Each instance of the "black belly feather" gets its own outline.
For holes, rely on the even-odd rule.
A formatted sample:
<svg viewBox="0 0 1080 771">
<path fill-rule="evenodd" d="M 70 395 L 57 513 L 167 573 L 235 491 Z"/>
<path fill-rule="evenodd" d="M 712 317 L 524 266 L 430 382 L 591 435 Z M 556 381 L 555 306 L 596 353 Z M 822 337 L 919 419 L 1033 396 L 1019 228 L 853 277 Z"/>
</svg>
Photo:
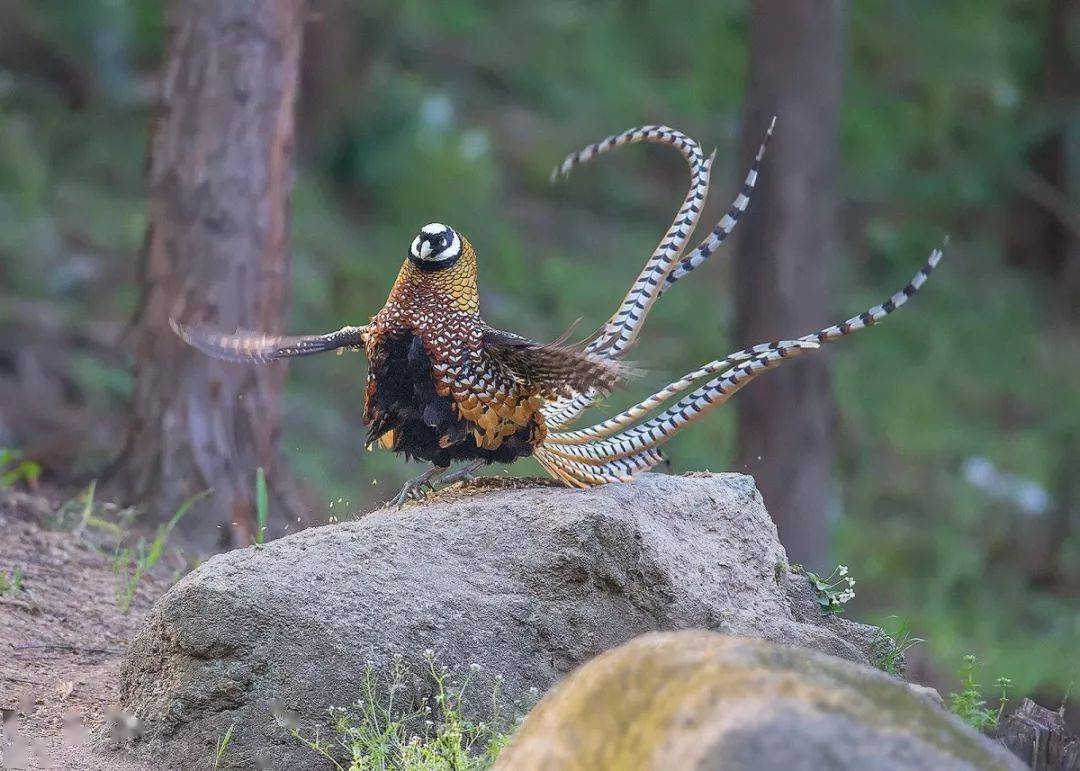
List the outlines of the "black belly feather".
<svg viewBox="0 0 1080 771">
<path fill-rule="evenodd" d="M 448 466 L 455 461 L 482 459 L 491 462 L 509 463 L 520 457 L 531 455 L 536 447 L 530 440 L 532 432 L 528 426 L 510 436 L 497 449 L 484 449 L 477 446 L 473 434 L 474 424 L 458 416 L 453 407 L 452 398 L 436 393 L 431 373 L 431 363 L 420 338 L 407 333 L 384 341 L 386 354 L 382 364 L 372 372 L 375 382 L 372 416 L 366 443 L 370 446 L 390 430 L 394 432 L 393 451 L 404 454 L 407 458 L 428 461 L 439 466 Z"/>
</svg>

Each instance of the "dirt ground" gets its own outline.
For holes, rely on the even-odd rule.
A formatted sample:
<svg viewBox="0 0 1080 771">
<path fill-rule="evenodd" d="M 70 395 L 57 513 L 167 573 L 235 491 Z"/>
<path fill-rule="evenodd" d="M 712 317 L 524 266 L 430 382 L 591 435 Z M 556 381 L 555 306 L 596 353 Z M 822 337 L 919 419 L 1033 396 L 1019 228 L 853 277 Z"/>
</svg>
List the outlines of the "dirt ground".
<svg viewBox="0 0 1080 771">
<path fill-rule="evenodd" d="M 62 497 L 0 490 L 0 574 L 10 577 L 15 568 L 22 572 L 21 589 L 9 587 L 0 595 L 0 706 L 3 722 L 0 732 L 0 766 L 6 769 L 56 768 L 77 771 L 144 771 L 148 768 L 107 750 L 109 736 L 125 731 L 118 706 L 118 672 L 123 652 L 151 606 L 183 568 L 183 561 L 175 555 L 140 581 L 128 613 L 117 605 L 114 560 L 120 531 L 108 522 L 122 518 L 116 510 L 96 504 L 92 525 L 88 526 L 79 504 L 66 503 Z M 556 483 L 546 480 L 502 477 L 471 480 L 431 493 L 427 500 L 451 500 L 494 490 Z"/>
<path fill-rule="evenodd" d="M 4 768 L 123 769 L 141 768 L 95 749 L 110 732 L 109 715 L 117 716 L 118 674 L 122 653 L 154 599 L 164 592 L 176 567 L 166 567 L 140 580 L 129 613 L 122 612 L 117 603 L 113 562 L 118 532 L 59 521 L 60 500 L 0 490 L 0 572 L 10 576 L 16 567 L 22 572 L 22 589 L 7 588 L 0 596 L 0 708 L 3 714 L 2 752 Z"/>
</svg>

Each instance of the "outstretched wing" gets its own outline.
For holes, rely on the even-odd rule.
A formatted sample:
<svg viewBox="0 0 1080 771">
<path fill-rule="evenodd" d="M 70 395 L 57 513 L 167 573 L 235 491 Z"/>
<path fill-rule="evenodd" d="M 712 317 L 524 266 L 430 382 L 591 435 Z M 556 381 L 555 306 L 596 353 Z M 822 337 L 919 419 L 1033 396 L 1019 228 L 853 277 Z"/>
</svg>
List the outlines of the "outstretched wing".
<svg viewBox="0 0 1080 771">
<path fill-rule="evenodd" d="M 303 356 L 346 348 L 363 348 L 367 327 L 359 326 L 348 326 L 334 332 L 320 335 L 296 336 L 268 336 L 247 332 L 240 332 L 233 334 L 221 334 L 202 329 L 186 327 L 174 319 L 170 319 L 170 324 L 178 336 L 193 347 L 210 356 L 228 361 L 261 363 L 276 359 Z"/>
<path fill-rule="evenodd" d="M 549 398 L 568 397 L 596 390 L 611 391 L 627 372 L 629 367 L 616 361 L 588 354 L 577 348 L 556 343 L 545 344 L 536 342 L 515 334 L 488 327 L 483 332 L 483 345 L 486 353 L 494 360 L 502 364 L 518 379 L 527 384 L 538 387 L 543 395 Z"/>
</svg>

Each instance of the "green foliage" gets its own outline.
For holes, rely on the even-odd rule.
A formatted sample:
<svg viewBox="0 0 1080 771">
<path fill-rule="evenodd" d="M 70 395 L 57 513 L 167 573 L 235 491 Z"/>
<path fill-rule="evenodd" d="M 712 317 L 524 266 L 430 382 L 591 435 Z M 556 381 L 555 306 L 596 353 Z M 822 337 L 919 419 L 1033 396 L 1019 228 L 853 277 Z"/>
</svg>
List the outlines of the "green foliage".
<svg viewBox="0 0 1080 771">
<path fill-rule="evenodd" d="M 946 258 L 925 291 L 895 318 L 830 353 L 839 447 L 838 480 L 843 505 L 835 529 L 836 556 L 860 575 L 859 611 L 879 620 L 898 613 L 926 638 L 927 654 L 939 664 L 980 649 L 989 668 L 1010 672 L 1024 691 L 1052 692 L 1074 676 L 1080 536 L 1061 543 L 1062 584 L 1044 588 L 1029 579 L 1017 516 L 963 483 L 958 470 L 974 454 L 1056 492 L 1073 476 L 1069 440 L 1080 434 L 1078 330 L 1055 303 L 1051 282 L 1008 264 L 1003 235 L 1020 195 L 1012 179 L 1053 130 L 1076 125 L 1076 109 L 1042 94 L 1048 3 L 1037 0 L 866 0 L 848 5 L 840 192 L 844 239 L 830 268 L 834 311 L 822 323 L 862 311 L 904 282 L 929 248 L 953 234 Z M 665 121 L 719 147 L 706 223 L 714 222 L 749 161 L 736 151 L 746 70 L 746 0 L 689 0 L 676 15 L 660 0 L 626 3 L 418 1 L 333 4 L 307 31 L 342 38 L 306 70 L 294 207 L 290 329 L 331 329 L 366 318 L 384 299 L 413 229 L 430 220 L 453 222 L 479 249 L 484 312 L 489 322 L 538 338 L 554 338 L 581 315 L 583 335 L 604 320 L 667 224 L 686 173 L 673 154 L 651 146 L 623 150 L 551 187 L 546 174 L 566 152 L 634 124 Z M 20 11 L 46 44 L 93 82 L 88 105 L 72 113 L 58 90 L 35 73 L 0 67 L 0 334 L 7 332 L 8 294 L 49 303 L 72 328 L 128 322 L 136 306 L 134 258 L 147 224 L 142 155 L 153 102 L 135 84 L 150 82 L 160 60 L 165 24 L 159 1 L 28 3 Z M 346 500 L 355 511 L 382 499 L 416 471 L 386 453 L 357 451 L 363 369 L 358 356 L 312 357 L 289 369 L 284 447 L 297 474 L 326 501 Z M 649 370 L 596 414 L 610 415 L 691 368 L 731 350 L 728 251 L 658 304 L 634 357 Z M 730 468 L 735 411 L 729 405 L 666 447 L 675 471 Z M 73 389 L 118 425 L 131 384 L 125 364 L 83 358 L 73 361 Z M 85 442 L 82 469 L 98 468 L 116 449 Z M 96 503 L 86 522 L 107 519 Z M 754 204 L 747 217 L 774 217 Z M 526 461 L 512 473 L 539 473 Z"/>
<path fill-rule="evenodd" d="M 217 771 L 220 767 L 232 738 L 236 723 L 232 723 L 227 729 L 223 735 L 219 737 L 216 743 L 212 769 Z"/>
<path fill-rule="evenodd" d="M 855 594 L 854 590 L 855 580 L 848 575 L 848 566 L 840 564 L 826 578 L 822 578 L 815 573 L 806 570 L 806 576 L 815 593 L 816 598 L 824 613 L 828 615 L 837 615 L 843 613 L 845 604 L 854 598 Z"/>
<path fill-rule="evenodd" d="M 889 674 L 898 677 L 903 677 L 906 652 L 913 647 L 926 641 L 921 638 L 912 636 L 907 622 L 892 616 L 897 624 L 896 631 L 891 633 L 883 628 L 881 637 L 876 640 L 872 647 L 872 659 L 875 666 Z"/>
<path fill-rule="evenodd" d="M 49 519 L 49 527 L 56 530 L 67 530 L 80 536 L 92 531 L 102 534 L 115 541 L 119 541 L 126 537 L 129 526 L 135 515 L 134 508 L 121 508 L 109 503 L 101 502 L 96 499 L 97 480 L 93 480 L 82 492 L 62 503 Z"/>
<path fill-rule="evenodd" d="M 969 654 L 964 656 L 960 671 L 961 685 L 960 691 L 951 693 L 949 697 L 950 710 L 975 729 L 983 731 L 991 731 L 997 728 L 1008 700 L 1008 692 L 1012 685 L 1011 678 L 1000 677 L 994 682 L 999 695 L 997 709 L 989 707 L 982 695 L 980 686 L 975 680 L 975 672 L 979 663 L 974 655 Z"/>
<path fill-rule="evenodd" d="M 22 481 L 32 489 L 36 486 L 42 470 L 39 464 L 33 461 L 25 459 L 20 451 L 5 447 L 0 447 L 0 489 L 10 488 Z"/>
<path fill-rule="evenodd" d="M 172 531 L 181 519 L 196 502 L 211 494 L 212 490 L 208 489 L 189 498 L 182 503 L 170 519 L 164 524 L 159 526 L 153 539 L 149 544 L 145 538 L 140 537 L 135 546 L 121 545 L 117 548 L 114 558 L 115 594 L 118 607 L 126 614 L 130 611 L 136 590 L 144 575 L 155 566 L 164 554 L 167 540 Z"/>
<path fill-rule="evenodd" d="M 316 734 L 306 737 L 298 728 L 285 725 L 290 734 L 331 762 L 338 771 L 482 771 L 490 767 L 509 741 L 512 727 L 499 716 L 498 705 L 501 676 L 495 676 L 491 694 L 492 718 L 478 723 L 467 716 L 465 706 L 475 674 L 483 670 L 474 665 L 469 673 L 457 683 L 446 666 L 439 665 L 432 651 L 427 650 L 424 657 L 425 665 L 421 672 L 413 672 L 400 655 L 395 656 L 391 670 L 381 679 L 370 662 L 365 669 L 362 695 L 353 710 L 333 709 L 337 736 L 334 743 L 329 743 Z M 414 707 L 404 697 L 408 685 L 418 674 L 432 684 L 434 706 Z M 342 765 L 338 760 L 342 753 L 349 758 L 348 765 Z"/>
<path fill-rule="evenodd" d="M 260 465 L 256 472 L 256 530 L 254 536 L 254 544 L 260 547 L 264 542 L 268 518 L 268 493 L 264 469 Z"/>
<path fill-rule="evenodd" d="M 10 571 L 0 570 L 0 595 L 19 592 L 23 590 L 23 574 L 21 568 L 17 566 Z"/>
</svg>

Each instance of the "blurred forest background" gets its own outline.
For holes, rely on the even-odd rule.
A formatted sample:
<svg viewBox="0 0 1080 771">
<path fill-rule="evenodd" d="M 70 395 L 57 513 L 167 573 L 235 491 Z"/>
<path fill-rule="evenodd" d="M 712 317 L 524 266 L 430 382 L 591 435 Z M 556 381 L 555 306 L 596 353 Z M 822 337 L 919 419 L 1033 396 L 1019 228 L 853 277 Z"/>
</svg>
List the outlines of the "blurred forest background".
<svg viewBox="0 0 1080 771">
<path fill-rule="evenodd" d="M 925 293 L 885 325 L 826 351 L 831 434 L 826 559 L 846 563 L 859 582 L 852 616 L 895 628 L 902 622 L 926 643 L 910 653 L 917 677 L 954 670 L 965 652 L 981 657 L 987 682 L 1007 674 L 1023 692 L 1059 699 L 1080 675 L 1080 17 L 1072 0 L 862 0 L 848 4 L 843 22 L 836 184 L 838 236 L 825 267 L 829 301 L 799 335 L 863 310 L 902 286 L 946 233 L 953 241 Z M 305 25 L 298 115 L 288 330 L 313 333 L 364 321 L 381 306 L 416 228 L 430 220 L 454 224 L 479 250 L 484 315 L 492 324 L 540 339 L 553 339 L 580 316 L 584 334 L 605 319 L 656 242 L 686 186 L 686 168 L 670 149 L 624 149 L 552 187 L 547 175 L 565 153 L 635 124 L 665 122 L 718 149 L 706 222 L 711 227 L 737 190 L 763 126 L 745 126 L 751 11 L 746 0 L 663 2 L 326 1 L 313 3 Z M 133 387 L 129 324 L 138 306 L 138 260 L 149 222 L 143 169 L 167 34 L 160 0 L 0 0 L 0 444 L 42 464 L 42 482 L 73 491 L 106 471 L 121 450 Z M 367 509 L 388 498 L 418 467 L 361 447 L 362 362 L 352 354 L 298 361 L 288 368 L 283 448 L 314 521 Z M 647 365 L 647 375 L 611 403 L 621 405 L 736 347 L 731 245 L 657 307 L 632 358 Z M 677 437 L 666 449 L 675 471 L 737 469 L 733 404 Z M 765 200 L 755 199 L 747 218 L 767 232 L 774 221 Z M 541 473 L 530 461 L 512 472 Z"/>
</svg>

